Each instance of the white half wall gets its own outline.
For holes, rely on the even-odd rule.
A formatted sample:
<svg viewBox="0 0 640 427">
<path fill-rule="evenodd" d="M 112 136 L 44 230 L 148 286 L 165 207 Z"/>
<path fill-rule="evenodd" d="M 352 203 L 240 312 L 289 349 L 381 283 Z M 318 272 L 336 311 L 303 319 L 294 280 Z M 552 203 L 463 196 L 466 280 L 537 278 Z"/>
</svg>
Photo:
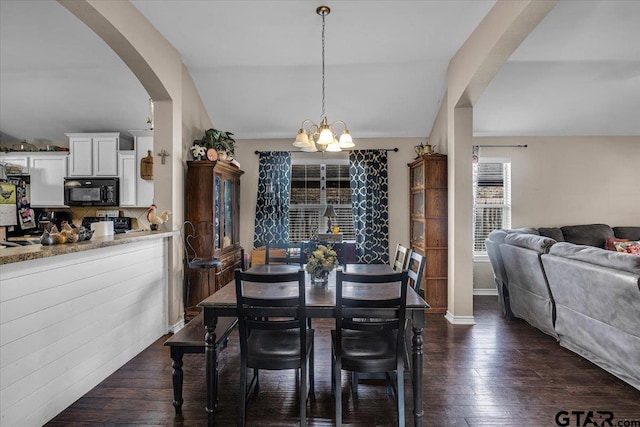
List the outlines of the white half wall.
<svg viewBox="0 0 640 427">
<path fill-rule="evenodd" d="M 167 332 L 168 252 L 168 238 L 161 238 L 4 265 L 0 266 L 0 425 L 7 427 L 40 427 L 70 405 Z"/>
</svg>

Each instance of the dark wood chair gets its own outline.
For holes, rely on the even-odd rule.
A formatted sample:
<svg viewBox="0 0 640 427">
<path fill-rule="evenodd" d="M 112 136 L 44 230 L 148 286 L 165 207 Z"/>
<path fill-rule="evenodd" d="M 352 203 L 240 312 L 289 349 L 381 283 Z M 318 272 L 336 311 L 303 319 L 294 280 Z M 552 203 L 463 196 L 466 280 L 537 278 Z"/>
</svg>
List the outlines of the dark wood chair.
<svg viewBox="0 0 640 427">
<path fill-rule="evenodd" d="M 306 404 L 308 395 L 314 395 L 314 362 L 313 352 L 314 330 L 306 328 L 307 320 L 305 293 L 305 272 L 301 270 L 292 273 L 274 274 L 261 274 L 249 273 L 236 270 L 236 291 L 241 355 L 240 378 L 240 425 L 245 427 L 248 396 L 259 391 L 259 369 L 272 370 L 299 369 L 299 396 L 300 426 L 306 425 Z M 295 286 L 272 286 L 277 283 L 281 285 L 285 283 L 295 283 L 296 292 L 291 293 Z M 253 370 L 253 376 L 248 386 L 247 382 L 249 368 Z"/>
<path fill-rule="evenodd" d="M 342 370 L 367 373 L 386 373 L 395 371 L 396 383 L 395 392 L 398 414 L 398 424 L 404 427 L 404 330 L 406 322 L 406 303 L 408 276 L 407 271 L 380 275 L 345 273 L 338 269 L 336 283 L 336 328 L 332 333 L 332 389 L 335 394 L 335 424 L 340 427 L 342 420 L 342 393 L 341 386 Z M 344 283 L 355 284 L 354 291 L 361 284 L 376 284 L 379 291 L 360 294 L 349 292 L 345 294 Z M 369 309 L 376 318 L 363 321 L 357 320 L 357 309 Z"/>
<path fill-rule="evenodd" d="M 393 269 L 398 272 L 405 270 L 407 267 L 407 263 L 409 259 L 410 253 L 410 249 L 398 243 L 396 249 L 392 265 Z"/>
<path fill-rule="evenodd" d="M 287 243 L 283 244 L 269 243 L 265 244 L 265 264 L 277 263 L 292 264 L 297 264 L 302 267 L 305 262 L 305 245 L 304 241 L 299 243 Z"/>
<path fill-rule="evenodd" d="M 198 311 L 195 305 L 211 294 L 210 284 L 212 271 L 214 275 L 217 269 L 222 266 L 222 262 L 215 258 L 215 232 L 213 223 L 206 221 L 194 223 L 185 220 L 181 228 L 181 238 L 183 243 L 184 253 L 184 266 L 185 282 L 183 295 L 184 301 L 184 314 L 185 322 L 194 316 Z M 199 294 L 195 301 L 191 304 L 191 293 L 194 289 L 199 290 Z M 197 278 L 197 283 L 192 283 L 194 277 Z"/>
<path fill-rule="evenodd" d="M 407 264 L 408 286 L 411 286 L 415 291 L 417 293 L 421 294 L 422 292 L 420 288 L 426 259 L 427 258 L 415 251 L 411 251 Z M 411 369 L 411 322 L 409 318 L 406 323 L 405 334 L 405 348 L 404 352 L 405 360 L 405 366 L 409 373 Z M 357 372 L 352 375 L 352 392 L 357 395 L 359 381 L 362 379 L 381 378 L 381 375 L 360 375 Z M 371 319 L 363 319 L 363 321 L 371 321 Z"/>
</svg>

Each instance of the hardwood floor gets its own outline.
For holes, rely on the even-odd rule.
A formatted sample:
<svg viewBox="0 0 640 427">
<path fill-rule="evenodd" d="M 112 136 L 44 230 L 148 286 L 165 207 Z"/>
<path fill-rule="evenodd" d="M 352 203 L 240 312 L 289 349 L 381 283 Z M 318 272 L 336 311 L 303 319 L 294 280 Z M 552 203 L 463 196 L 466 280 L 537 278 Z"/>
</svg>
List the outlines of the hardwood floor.
<svg viewBox="0 0 640 427">
<path fill-rule="evenodd" d="M 475 326 L 452 326 L 440 315 L 428 315 L 425 333 L 424 396 L 425 426 L 455 427 L 518 426 L 640 426 L 640 392 L 575 354 L 561 347 L 551 338 L 520 320 L 507 322 L 500 314 L 496 297 L 475 297 Z M 184 355 L 184 403 L 182 416 L 176 416 L 172 404 L 171 361 L 163 337 L 48 423 L 48 427 L 102 425 L 206 426 L 204 371 L 204 355 Z M 295 374 L 291 371 L 265 372 L 261 376 L 261 393 L 249 401 L 248 426 L 288 426 L 297 424 Z M 343 374 L 343 416 L 345 425 L 362 426 L 386 426 L 395 424 L 395 404 L 387 395 L 383 384 L 372 381 L 360 383 L 358 398 L 354 400 L 346 374 Z M 308 425 L 325 426 L 333 424 L 333 405 L 330 390 L 329 321 L 313 321 L 316 331 L 316 398 L 308 410 Z M 237 418 L 239 362 L 237 333 L 233 333 L 227 349 L 221 353 L 220 397 L 217 420 L 221 426 L 235 425 Z M 412 425 L 411 382 L 406 381 L 407 425 Z M 595 411 L 611 411 L 614 417 L 612 424 L 604 424 L 604 416 Z M 585 423 L 588 411 L 594 411 L 592 423 Z M 556 423 L 556 413 L 566 410 L 570 415 L 560 417 Z M 579 421 L 573 411 L 584 411 Z"/>
</svg>

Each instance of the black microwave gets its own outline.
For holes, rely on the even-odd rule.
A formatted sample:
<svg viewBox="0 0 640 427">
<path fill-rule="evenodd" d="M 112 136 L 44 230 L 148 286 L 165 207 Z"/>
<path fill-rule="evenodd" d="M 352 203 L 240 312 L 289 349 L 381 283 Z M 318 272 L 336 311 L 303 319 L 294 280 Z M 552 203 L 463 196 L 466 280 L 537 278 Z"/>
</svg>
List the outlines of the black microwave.
<svg viewBox="0 0 640 427">
<path fill-rule="evenodd" d="M 64 187 L 64 203 L 68 206 L 119 206 L 119 178 L 97 178 L 89 177 L 87 178 L 65 178 Z"/>
</svg>

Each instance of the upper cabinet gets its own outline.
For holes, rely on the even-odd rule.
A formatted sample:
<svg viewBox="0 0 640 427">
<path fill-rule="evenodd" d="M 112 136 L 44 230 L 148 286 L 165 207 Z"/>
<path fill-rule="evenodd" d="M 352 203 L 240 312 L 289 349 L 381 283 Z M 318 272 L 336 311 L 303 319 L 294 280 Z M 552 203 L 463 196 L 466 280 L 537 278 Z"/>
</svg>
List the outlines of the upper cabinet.
<svg viewBox="0 0 640 427">
<path fill-rule="evenodd" d="M 122 137 L 119 133 L 68 133 L 70 154 L 68 175 L 85 177 L 94 176 L 118 176 L 118 152 Z"/>
<path fill-rule="evenodd" d="M 68 157 L 67 153 L 60 154 L 56 153 L 45 153 L 30 155 L 31 195 L 31 205 L 35 207 L 55 207 L 64 206 L 64 178 L 67 173 L 67 161 Z"/>
<path fill-rule="evenodd" d="M 64 206 L 64 195 L 63 190 L 64 182 L 64 178 L 67 174 L 67 165 L 68 153 L 64 152 L 27 152 L 23 153 L 9 153 L 0 155 L 0 161 L 22 165 L 24 172 L 30 174 L 31 194 L 31 205 L 34 207 L 59 207 Z"/>
<path fill-rule="evenodd" d="M 141 131 L 135 130 L 128 131 L 134 136 L 133 146 L 125 150 L 121 144 L 119 154 L 118 153 L 119 163 L 118 175 L 120 179 L 120 206 L 127 206 L 148 207 L 153 203 L 154 193 L 154 184 L 153 177 L 146 176 L 147 171 L 142 170 L 141 164 L 148 155 L 153 152 L 153 132 L 145 130 Z"/>
</svg>

